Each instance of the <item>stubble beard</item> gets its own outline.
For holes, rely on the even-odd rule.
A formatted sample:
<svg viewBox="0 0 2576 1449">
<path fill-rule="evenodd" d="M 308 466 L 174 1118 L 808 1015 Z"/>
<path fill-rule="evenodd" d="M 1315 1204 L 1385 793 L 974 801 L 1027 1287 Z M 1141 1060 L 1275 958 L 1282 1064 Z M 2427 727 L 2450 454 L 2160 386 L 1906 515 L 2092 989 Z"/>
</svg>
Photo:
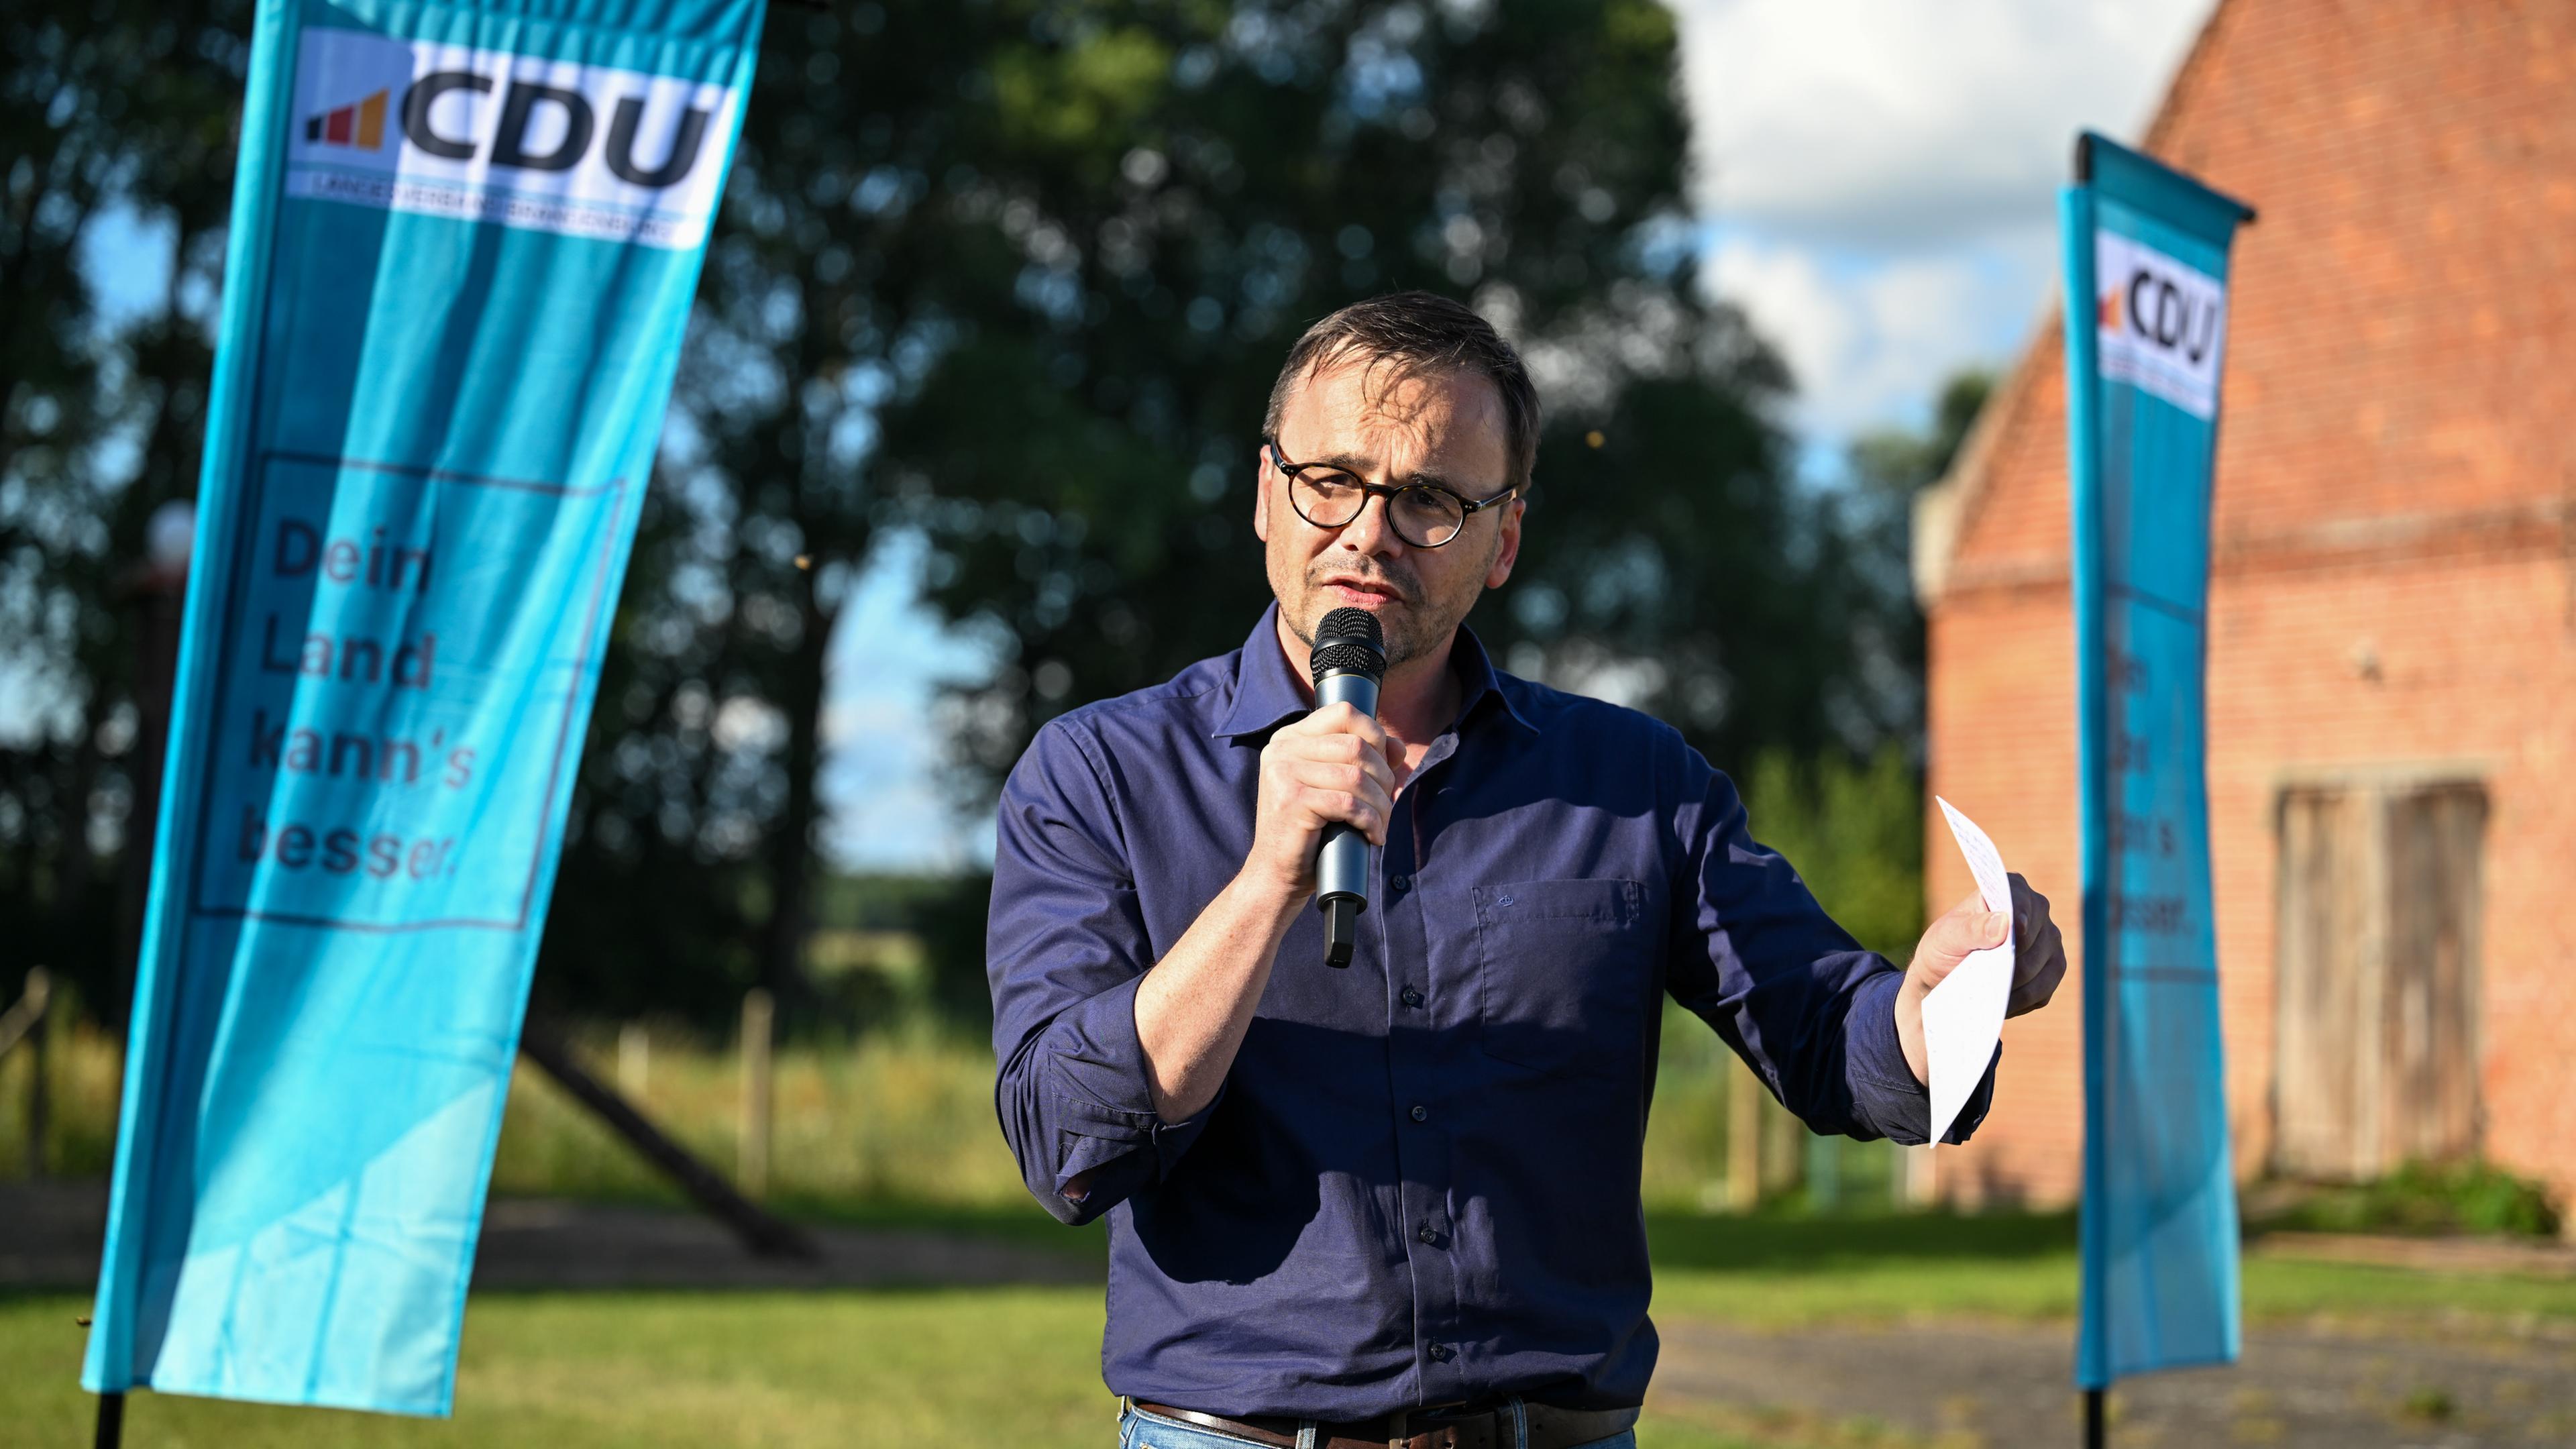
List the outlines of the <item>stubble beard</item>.
<svg viewBox="0 0 2576 1449">
<path fill-rule="evenodd" d="M 1489 556 L 1461 600 L 1445 600 L 1428 595 L 1418 579 L 1385 579 L 1404 595 L 1376 613 L 1382 628 L 1387 667 L 1391 670 L 1428 655 L 1449 639 L 1482 591 L 1481 580 L 1492 565 L 1492 555 L 1499 552 L 1499 538 L 1489 545 Z M 1316 597 L 1324 585 L 1310 578 L 1305 586 L 1309 619 L 1291 619 L 1292 629 L 1311 651 L 1315 632 L 1331 608 Z M 1317 568 L 1318 573 L 1347 572 L 1347 568 Z"/>
</svg>

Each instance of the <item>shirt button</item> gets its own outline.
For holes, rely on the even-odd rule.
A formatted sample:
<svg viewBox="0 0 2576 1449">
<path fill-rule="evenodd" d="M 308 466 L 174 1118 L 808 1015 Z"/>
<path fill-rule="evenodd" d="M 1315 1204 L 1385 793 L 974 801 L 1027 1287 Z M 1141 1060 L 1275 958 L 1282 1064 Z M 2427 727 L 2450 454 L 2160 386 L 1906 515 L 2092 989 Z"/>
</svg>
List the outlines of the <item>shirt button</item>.
<svg viewBox="0 0 2576 1449">
<path fill-rule="evenodd" d="M 1428 1347 L 1429 1356 L 1436 1362 L 1447 1363 L 1454 1355 L 1454 1350 L 1444 1343 L 1435 1342 Z"/>
<path fill-rule="evenodd" d="M 1509 907 L 1515 905 L 1515 899 L 1510 893 L 1506 892 L 1499 895 L 1497 899 L 1497 905 L 1504 907 Z"/>
<path fill-rule="evenodd" d="M 1430 1222 L 1425 1222 L 1417 1228 L 1417 1239 L 1427 1245 L 1437 1245 L 1440 1236 L 1436 1228 Z"/>
<path fill-rule="evenodd" d="M 1410 1115 L 1413 1120 L 1418 1123 L 1427 1121 L 1428 1114 L 1427 1107 L 1417 1104 L 1410 1108 Z"/>
<path fill-rule="evenodd" d="M 1392 889 L 1397 892 L 1402 892 L 1410 888 L 1410 875 L 1398 874 L 1392 877 L 1389 882 Z"/>
<path fill-rule="evenodd" d="M 1418 989 L 1408 986 L 1400 992 L 1400 1000 L 1405 1006 L 1417 1008 L 1423 1005 L 1425 999 L 1423 995 Z"/>
</svg>

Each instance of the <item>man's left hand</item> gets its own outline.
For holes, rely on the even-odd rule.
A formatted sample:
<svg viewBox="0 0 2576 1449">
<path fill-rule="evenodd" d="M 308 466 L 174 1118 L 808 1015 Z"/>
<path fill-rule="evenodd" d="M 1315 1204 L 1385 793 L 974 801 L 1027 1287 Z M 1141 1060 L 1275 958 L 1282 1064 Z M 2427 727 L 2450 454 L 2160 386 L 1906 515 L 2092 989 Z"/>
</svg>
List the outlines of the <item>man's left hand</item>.
<svg viewBox="0 0 2576 1449">
<path fill-rule="evenodd" d="M 1922 1023 L 1923 998 L 1974 951 L 2000 944 L 2005 938 L 2006 914 L 1986 911 L 1981 898 L 1973 894 L 1931 924 L 1918 945 L 1894 1006 L 1900 1041 L 1909 1066 L 1918 1082 L 1928 1082 L 1929 1068 Z M 2034 890 L 2020 873 L 2010 873 L 2012 935 L 2017 947 L 2007 1018 L 2035 1011 L 2049 1002 L 2068 968 L 2061 932 L 2051 918 L 2048 899 Z"/>
</svg>

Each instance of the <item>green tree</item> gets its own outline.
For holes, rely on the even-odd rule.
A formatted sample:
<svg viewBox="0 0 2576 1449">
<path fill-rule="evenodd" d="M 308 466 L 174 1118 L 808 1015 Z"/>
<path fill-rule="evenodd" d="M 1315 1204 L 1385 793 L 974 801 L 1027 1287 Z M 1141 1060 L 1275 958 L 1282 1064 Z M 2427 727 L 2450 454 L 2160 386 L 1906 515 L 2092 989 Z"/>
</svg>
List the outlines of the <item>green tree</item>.
<svg viewBox="0 0 2576 1449">
<path fill-rule="evenodd" d="M 142 853 L 123 846 L 149 829 L 132 818 L 155 736 L 149 691 L 137 686 L 154 609 L 173 607 L 142 578 L 145 523 L 158 504 L 193 494 L 209 365 L 208 330 L 230 184 L 233 123 L 247 59 L 248 4 L 90 0 L 0 8 L 0 697 L 0 915 L 13 939 L 0 960 L 0 996 L 12 996 L 25 966 L 47 965 L 111 1018 L 121 1018 L 142 894 Z M 125 285 L 104 298 L 85 263 L 104 243 L 115 246 Z"/>
<path fill-rule="evenodd" d="M 1995 384 L 1991 372 L 1972 367 L 1952 374 L 1938 387 L 1927 429 L 1884 428 L 1860 435 L 1847 450 L 1847 483 L 1833 502 L 1837 531 L 1850 549 L 1847 578 L 1858 602 L 1858 644 L 1870 675 L 1883 683 L 1874 697 L 1891 712 L 1892 732 L 1919 746 L 1925 655 L 1924 622 L 1912 590 L 1910 547 L 1912 513 L 1916 495 L 1948 472 Z"/>
<path fill-rule="evenodd" d="M 1863 756 L 1832 742 L 1807 748 L 1785 745 L 1763 749 L 1742 783 L 1754 835 L 1793 862 L 1825 908 L 1865 946 L 1900 962 L 1908 959 L 1925 923 L 1923 891 L 1924 807 L 1920 749 L 1924 624 L 1910 587 L 1910 517 L 1915 494 L 1947 473 L 1992 388 L 1991 374 L 1968 369 L 1943 382 L 1925 432 L 1888 428 L 1862 435 L 1848 449 L 1848 478 L 1833 500 L 1831 527 L 1844 552 L 1844 583 L 1853 596 L 1854 649 L 1881 682 L 1872 694 L 1882 714 L 1883 741 Z"/>
<path fill-rule="evenodd" d="M 1683 219 L 1685 142 L 1671 15 L 1656 5 L 1163 5 L 988 2 L 775 12 L 638 565 L 620 623 L 542 978 L 586 1002 L 683 992 L 706 1007 L 755 978 L 795 998 L 797 950 L 809 914 L 828 639 L 882 531 L 918 528 L 932 541 L 930 597 L 947 618 L 996 641 L 1002 667 L 960 690 L 947 719 L 970 790 L 988 790 L 1044 718 L 1234 646 L 1267 596 L 1247 493 L 1262 402 L 1286 345 L 1310 319 L 1356 297 L 1407 286 L 1467 295 L 1525 345 L 1551 405 L 1524 578 L 1476 623 L 1513 664 L 1666 712 L 1721 758 L 1825 732 L 1857 682 L 1838 548 L 1785 482 L 1776 413 L 1786 376 L 1736 312 L 1697 295 Z"/>
<path fill-rule="evenodd" d="M 1923 895 L 1923 807 L 1920 776 L 1899 744 L 1891 741 L 1860 762 L 1830 748 L 1802 757 L 1786 749 L 1765 750 L 1741 783 L 1753 835 L 1794 864 L 1827 913 L 1868 948 L 1901 963 L 1908 960 L 1925 923 Z"/>
<path fill-rule="evenodd" d="M 1130 0 L 914 0 L 774 10 L 603 681 L 539 978 L 552 1004 L 590 1011 L 683 1010 L 713 1022 L 755 981 L 812 1011 L 798 964 L 812 905 L 830 638 L 890 529 L 930 540 L 932 600 L 949 620 L 993 639 L 1003 665 L 922 726 L 955 737 L 969 790 L 987 790 L 1040 722 L 1072 704 L 1145 684 L 1238 641 L 1265 596 L 1246 492 L 1261 402 L 1286 344 L 1307 321 L 1354 297 L 1415 285 L 1469 297 L 1526 347 L 1550 405 L 1523 575 L 1474 621 L 1511 666 L 1657 709 L 1730 766 L 1766 747 L 1869 749 L 1892 732 L 1864 601 L 1848 585 L 1861 536 L 1787 481 L 1778 416 L 1786 375 L 1738 314 L 1694 289 L 1672 16 L 1656 4 L 1134 3 Z M 112 925 L 136 736 L 135 619 L 117 591 L 152 506 L 191 491 L 249 12 L 236 0 L 144 8 L 118 0 L 51 0 L 0 18 L 0 640 L 13 692 L 39 701 L 0 749 L 0 912 L 47 923 L 41 954 L 119 980 L 127 953 Z M 170 264 L 139 312 L 103 310 L 74 262 L 112 217 Z M 938 930 L 965 936 L 972 883 Z"/>
<path fill-rule="evenodd" d="M 1658 709 L 1720 754 L 1822 728 L 1836 679 L 1834 603 L 1782 475 L 1783 440 L 1770 420 L 1786 376 L 1734 310 L 1699 298 L 1682 232 L 1686 126 L 1675 83 L 1672 18 L 1658 6 L 1247 7 L 1188 26 L 1102 18 L 996 60 L 1003 131 L 1031 153 L 986 171 L 1014 249 L 996 260 L 1016 281 L 956 295 L 959 342 L 926 385 L 887 410 L 882 465 L 897 487 L 936 501 L 922 515 L 937 545 L 934 599 L 953 618 L 998 624 L 1007 665 L 966 697 L 967 761 L 989 775 L 1009 766 L 1038 722 L 1070 705 L 1152 682 L 1237 642 L 1268 593 L 1248 520 L 1258 417 L 1281 355 L 1305 322 L 1361 295 L 1416 286 L 1470 297 L 1529 351 L 1549 405 L 1521 579 L 1475 623 L 1519 667 Z"/>
</svg>

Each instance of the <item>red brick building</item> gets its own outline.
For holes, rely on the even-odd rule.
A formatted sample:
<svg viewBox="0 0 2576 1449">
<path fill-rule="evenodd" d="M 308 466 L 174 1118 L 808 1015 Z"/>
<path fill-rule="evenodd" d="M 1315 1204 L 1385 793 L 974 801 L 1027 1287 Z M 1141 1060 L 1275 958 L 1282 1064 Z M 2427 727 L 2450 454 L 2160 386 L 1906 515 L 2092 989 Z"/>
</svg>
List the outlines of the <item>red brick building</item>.
<svg viewBox="0 0 2576 1449">
<path fill-rule="evenodd" d="M 2576 1198 L 2576 530 L 2576 3 L 2454 5 L 2413 0 L 2224 0 L 2175 78 L 2145 148 L 2260 208 L 2236 247 L 2213 530 L 2208 778 L 2231 1111 L 2239 1175 L 2369 1176 L 2410 1157 L 2484 1156 Z M 2062 903 L 2072 947 L 2079 884 L 2064 368 L 2058 321 L 2049 318 L 1986 413 L 1953 472 L 1918 508 L 1915 579 L 1930 620 L 1930 785 L 1987 827 L 2009 860 Z M 2080 1029 L 2072 979 L 2057 1008 L 2007 1025 L 2004 1091 L 1973 1146 L 1940 1154 L 1933 1190 L 1954 1200 L 2070 1201 L 2079 1186 Z M 1936 912 L 1970 891 L 1963 864 L 1932 813 L 1927 891 Z"/>
</svg>

